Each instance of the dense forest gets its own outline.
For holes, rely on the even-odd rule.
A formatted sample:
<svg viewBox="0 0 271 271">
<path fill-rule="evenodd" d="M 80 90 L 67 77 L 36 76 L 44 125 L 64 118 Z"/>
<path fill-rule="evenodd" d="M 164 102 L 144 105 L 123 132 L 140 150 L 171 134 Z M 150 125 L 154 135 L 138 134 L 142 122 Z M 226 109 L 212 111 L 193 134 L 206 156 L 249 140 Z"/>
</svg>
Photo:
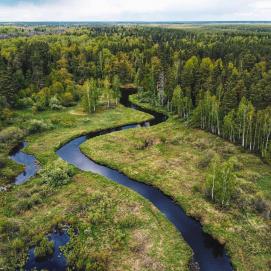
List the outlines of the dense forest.
<svg viewBox="0 0 271 271">
<path fill-rule="evenodd" d="M 0 269 L 9 270 L 27 269 L 29 261 L 35 269 L 43 261 L 53 261 L 61 242 L 57 239 L 60 232 L 67 239 L 56 258 L 64 257 L 61 267 L 73 270 L 129 270 L 174 270 L 216 270 L 204 263 L 218 264 L 220 270 L 269 270 L 271 266 L 270 257 L 270 228 L 271 206 L 270 190 L 271 162 L 271 27 L 258 25 L 193 25 L 187 28 L 180 25 L 93 24 L 87 25 L 21 25 L 0 27 Z M 23 171 L 20 155 L 34 167 Z M 32 175 L 22 176 L 29 170 Z M 130 102 L 123 102 L 124 95 Z"/>
<path fill-rule="evenodd" d="M 61 35 L 46 35 L 29 38 L 20 37 L 12 39 L 5 39 L 0 42 L 0 81 L 1 121 L 8 123 L 12 108 L 32 107 L 34 112 L 48 108 L 57 109 L 75 104 L 81 100 L 88 111 L 95 111 L 99 97 L 103 96 L 110 103 L 118 102 L 120 86 L 131 82 L 140 89 L 140 99 L 161 106 L 165 106 L 168 110 L 177 114 L 182 118 L 189 119 L 190 124 L 221 136 L 248 149 L 259 153 L 262 157 L 270 158 L 271 119 L 270 114 L 271 93 L 270 89 L 271 81 L 271 45 L 269 33 L 227 32 L 197 32 L 154 28 L 132 27 L 128 28 L 120 27 L 71 28 Z"/>
</svg>

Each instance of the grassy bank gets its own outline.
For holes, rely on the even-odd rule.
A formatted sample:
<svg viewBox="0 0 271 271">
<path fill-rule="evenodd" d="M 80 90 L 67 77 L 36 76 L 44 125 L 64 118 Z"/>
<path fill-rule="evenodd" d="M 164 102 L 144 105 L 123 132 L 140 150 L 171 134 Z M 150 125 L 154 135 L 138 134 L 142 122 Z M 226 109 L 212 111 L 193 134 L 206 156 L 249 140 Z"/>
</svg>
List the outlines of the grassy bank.
<svg viewBox="0 0 271 271">
<path fill-rule="evenodd" d="M 115 109 L 104 110 L 102 107 L 97 114 L 88 115 L 84 113 L 80 107 L 69 108 L 59 111 L 47 111 L 36 113 L 33 118 L 33 112 L 30 110 L 21 110 L 15 112 L 12 121 L 8 127 L 4 128 L 1 132 L 5 133 L 5 130 L 12 128 L 20 129 L 20 134 L 16 138 L 12 132 L 6 142 L 0 143 L 0 186 L 12 183 L 15 177 L 23 170 L 23 166 L 16 163 L 9 159 L 9 152 L 24 139 L 29 143 L 28 147 L 22 150 L 35 155 L 42 164 L 46 163 L 50 159 L 56 159 L 55 150 L 65 143 L 73 138 L 89 132 L 127 124 L 149 120 L 153 116 L 131 110 L 120 105 Z M 39 123 L 40 127 L 33 129 L 33 120 Z"/>
<path fill-rule="evenodd" d="M 268 204 L 268 196 L 271 192 L 271 168 L 263 163 L 259 158 L 217 137 L 200 130 L 190 129 L 173 117 L 166 122 L 150 128 L 122 131 L 89 140 L 82 145 L 83 152 L 98 162 L 108 165 L 121 171 L 133 178 L 159 187 L 162 191 L 171 196 L 185 209 L 187 213 L 199 219 L 203 225 L 205 231 L 211 234 L 221 242 L 225 244 L 236 270 L 270 270 L 271 245 L 270 220 L 265 219 L 264 210 L 258 210 L 260 200 Z M 234 202 L 228 209 L 222 209 L 209 201 L 205 195 L 204 190 L 205 177 L 209 163 L 214 154 L 219 155 L 223 161 L 234 155 L 238 161 L 237 171 L 238 181 Z"/>
<path fill-rule="evenodd" d="M 52 188 L 38 176 L 20 186 L 13 187 L 10 191 L 0 193 L 0 268 L 7 270 L 14 270 L 23 266 L 27 258 L 28 248 L 39 243 L 43 238 L 55 228 L 61 228 L 68 225 L 71 238 L 64 252 L 70 265 L 79 270 L 93 269 L 102 270 L 187 270 L 188 264 L 191 257 L 191 251 L 174 228 L 149 202 L 130 190 L 91 173 L 81 173 L 76 173 L 71 182 L 59 188 Z M 61 112 L 45 112 L 35 115 L 35 119 L 54 123 L 51 128 L 42 132 L 32 134 L 27 137 L 28 147 L 24 150 L 35 155 L 43 167 L 47 163 L 51 163 L 57 158 L 55 151 L 58 147 L 75 137 L 89 132 L 148 120 L 152 116 L 120 106 L 116 109 L 102 110 L 96 114 L 88 115 L 83 114 L 78 107 Z M 32 112 L 23 111 L 15 124 L 19 126 L 20 120 L 25 119 L 27 124 Z M 77 232 L 76 236 L 73 232 Z"/>
<path fill-rule="evenodd" d="M 54 153 L 58 148 L 72 139 L 81 135 L 87 134 L 87 133 L 134 123 L 147 121 L 153 117 L 147 114 L 130 109 L 120 105 L 115 109 L 106 110 L 90 115 L 81 114 L 81 112 L 75 109 L 69 111 L 65 114 L 58 113 L 60 114 L 57 116 L 51 116 L 49 117 L 57 119 L 57 127 L 54 129 L 41 134 L 35 134 L 28 137 L 27 140 L 30 144 L 25 150 L 27 153 L 34 154 L 41 163 L 45 163 L 50 159 L 54 159 L 58 156 Z"/>
<path fill-rule="evenodd" d="M 189 250 L 177 232 L 155 208 L 141 197 L 127 189 L 108 181 L 104 178 L 91 174 L 83 173 L 75 175 L 71 183 L 59 189 L 53 189 L 43 183 L 41 179 L 35 179 L 21 187 L 17 187 L 11 192 L 1 194 L 0 223 L 0 267 L 4 270 L 14 270 L 20 266 L 22 267 L 27 257 L 27 248 L 38 243 L 42 238 L 54 228 L 59 228 L 69 224 L 71 239 L 65 251 L 68 262 L 78 270 L 84 270 L 95 267 L 99 270 L 187 270 L 187 264 L 191 255 Z M 76 229 L 77 235 L 71 234 Z"/>
</svg>

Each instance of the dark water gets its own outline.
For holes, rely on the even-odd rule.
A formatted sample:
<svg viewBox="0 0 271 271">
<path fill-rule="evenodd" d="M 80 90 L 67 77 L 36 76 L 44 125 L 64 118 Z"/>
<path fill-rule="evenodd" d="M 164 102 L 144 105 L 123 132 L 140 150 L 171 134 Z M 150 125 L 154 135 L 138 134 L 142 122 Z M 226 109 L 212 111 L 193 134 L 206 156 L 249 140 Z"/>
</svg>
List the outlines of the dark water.
<svg viewBox="0 0 271 271">
<path fill-rule="evenodd" d="M 34 156 L 27 154 L 20 150 L 27 146 L 25 142 L 23 142 L 16 148 L 11 152 L 10 157 L 13 160 L 20 164 L 24 165 L 25 167 L 23 173 L 22 173 L 15 178 L 15 184 L 18 185 L 19 185 L 23 183 L 36 174 L 38 170 L 38 167 L 37 162 Z"/>
<path fill-rule="evenodd" d="M 199 222 L 190 217 L 187 216 L 180 206 L 175 203 L 171 198 L 166 196 L 159 190 L 149 185 L 144 184 L 131 179 L 116 170 L 111 169 L 105 166 L 100 165 L 88 158 L 80 151 L 80 145 L 88 139 L 101 135 L 113 132 L 119 130 L 130 129 L 138 127 L 140 126 L 136 124 L 112 129 L 110 129 L 95 133 L 90 133 L 89 135 L 79 137 L 71 141 L 58 150 L 57 153 L 61 158 L 74 165 L 78 168 L 84 171 L 89 171 L 103 176 L 115 182 L 125 186 L 135 191 L 150 201 L 172 222 L 182 235 L 185 240 L 190 246 L 194 253 L 194 260 L 199 263 L 200 270 L 207 271 L 228 271 L 232 270 L 230 260 L 226 254 L 224 247 L 221 245 L 209 235 L 204 233 Z M 121 103 L 127 106 L 152 114 L 155 117 L 152 121 L 140 124 L 141 127 L 158 124 L 166 120 L 164 115 L 132 105 L 128 102 L 128 97 L 130 93 L 127 92 L 122 95 Z"/>
<path fill-rule="evenodd" d="M 34 247 L 29 250 L 29 257 L 27 262 L 25 266 L 25 270 L 29 271 L 34 269 L 38 270 L 47 269 L 45 270 L 58 271 L 62 271 L 66 270 L 67 266 L 67 264 L 66 260 L 64 256 L 60 250 L 60 247 L 63 246 L 68 243 L 69 239 L 70 239 L 69 236 L 66 231 L 61 232 L 57 231 L 52 233 L 48 236 L 48 239 L 54 241 L 54 251 L 53 255 L 44 259 L 39 260 L 35 258 L 34 251 Z"/>
</svg>

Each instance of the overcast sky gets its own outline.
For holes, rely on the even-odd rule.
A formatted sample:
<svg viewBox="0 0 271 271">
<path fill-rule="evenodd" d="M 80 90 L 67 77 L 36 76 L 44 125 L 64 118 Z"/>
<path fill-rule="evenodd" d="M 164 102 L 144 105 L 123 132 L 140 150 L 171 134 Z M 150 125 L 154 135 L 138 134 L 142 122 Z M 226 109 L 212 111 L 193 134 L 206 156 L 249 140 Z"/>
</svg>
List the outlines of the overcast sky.
<svg viewBox="0 0 271 271">
<path fill-rule="evenodd" d="M 271 0 L 0 0 L 0 21 L 128 21 L 188 21 L 211 20 L 271 20 Z"/>
</svg>

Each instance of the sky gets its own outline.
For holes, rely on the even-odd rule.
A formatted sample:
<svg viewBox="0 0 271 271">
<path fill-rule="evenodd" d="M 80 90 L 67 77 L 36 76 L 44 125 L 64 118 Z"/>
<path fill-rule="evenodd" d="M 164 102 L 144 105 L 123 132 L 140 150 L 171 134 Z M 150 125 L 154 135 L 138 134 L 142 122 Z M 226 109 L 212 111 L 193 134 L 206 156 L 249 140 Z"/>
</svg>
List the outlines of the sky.
<svg viewBox="0 0 271 271">
<path fill-rule="evenodd" d="M 216 20 L 220 21 L 243 20 L 247 21 L 256 20 L 271 20 L 271 0 L 0 0 L 0 21 L 209 21 Z"/>
</svg>

